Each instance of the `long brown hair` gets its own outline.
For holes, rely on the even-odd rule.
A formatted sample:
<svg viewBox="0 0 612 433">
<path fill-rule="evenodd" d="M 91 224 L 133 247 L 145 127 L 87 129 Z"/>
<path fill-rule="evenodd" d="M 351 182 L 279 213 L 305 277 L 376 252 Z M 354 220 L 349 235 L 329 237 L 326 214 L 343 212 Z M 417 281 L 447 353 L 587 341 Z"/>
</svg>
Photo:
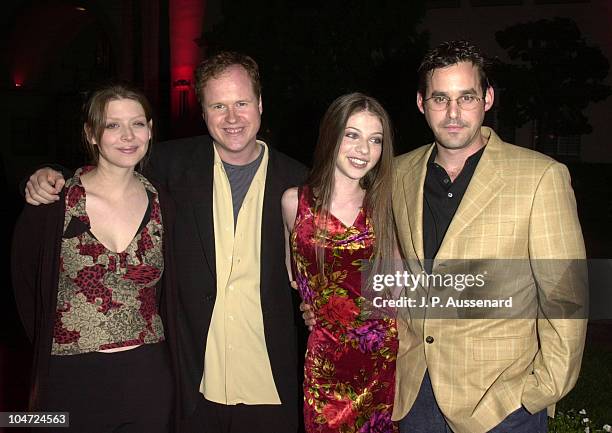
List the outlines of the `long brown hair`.
<svg viewBox="0 0 612 433">
<path fill-rule="evenodd" d="M 334 176 L 339 148 L 343 138 L 348 120 L 353 115 L 364 111 L 379 117 L 383 130 L 383 144 L 380 160 L 360 181 L 360 186 L 366 191 L 363 204 L 374 230 L 375 242 L 371 273 L 383 273 L 383 260 L 393 261 L 395 241 L 391 199 L 393 178 L 393 133 L 389 115 L 377 100 L 361 93 L 351 93 L 339 97 L 331 103 L 320 124 L 318 141 L 315 149 L 313 164 L 307 183 L 315 196 L 315 211 L 321 215 L 317 232 L 324 235 L 334 184 Z M 324 254 L 317 248 L 317 259 L 319 272 L 324 273 Z"/>
</svg>

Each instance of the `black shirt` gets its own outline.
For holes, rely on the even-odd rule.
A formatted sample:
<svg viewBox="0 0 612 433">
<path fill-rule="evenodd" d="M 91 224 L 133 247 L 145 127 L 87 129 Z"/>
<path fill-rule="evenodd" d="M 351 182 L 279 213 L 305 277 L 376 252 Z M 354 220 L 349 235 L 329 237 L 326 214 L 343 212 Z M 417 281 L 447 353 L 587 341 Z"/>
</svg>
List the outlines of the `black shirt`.
<svg viewBox="0 0 612 433">
<path fill-rule="evenodd" d="M 484 151 L 485 147 L 468 157 L 460 173 L 453 183 L 443 167 L 434 162 L 438 150 L 435 146 L 428 161 L 424 186 L 423 215 L 423 237 L 426 271 L 430 274 L 433 261 L 441 245 L 447 230 L 457 210 L 474 173 L 478 163 Z"/>
</svg>

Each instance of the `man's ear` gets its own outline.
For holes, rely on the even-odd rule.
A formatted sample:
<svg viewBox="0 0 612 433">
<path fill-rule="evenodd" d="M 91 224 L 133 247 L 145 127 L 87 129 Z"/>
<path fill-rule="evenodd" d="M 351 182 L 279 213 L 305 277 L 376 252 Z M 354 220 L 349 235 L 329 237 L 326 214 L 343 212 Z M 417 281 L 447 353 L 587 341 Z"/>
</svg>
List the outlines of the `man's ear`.
<svg viewBox="0 0 612 433">
<path fill-rule="evenodd" d="M 494 90 L 492 86 L 489 86 L 485 94 L 485 104 L 484 108 L 486 112 L 487 111 L 491 108 L 492 108 L 494 101 Z"/>
<path fill-rule="evenodd" d="M 263 112 L 262 98 L 260 94 L 259 98 L 258 109 L 259 107 L 260 116 Z"/>
<path fill-rule="evenodd" d="M 416 103 L 419 110 L 423 115 L 424 113 L 424 100 L 422 94 L 419 92 L 417 92 L 416 97 Z"/>
</svg>

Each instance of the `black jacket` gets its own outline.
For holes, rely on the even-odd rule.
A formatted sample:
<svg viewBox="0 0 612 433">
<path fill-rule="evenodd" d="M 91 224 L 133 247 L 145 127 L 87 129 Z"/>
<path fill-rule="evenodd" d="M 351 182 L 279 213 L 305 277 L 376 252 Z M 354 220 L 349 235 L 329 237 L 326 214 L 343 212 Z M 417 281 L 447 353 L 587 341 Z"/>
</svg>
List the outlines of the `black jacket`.
<svg viewBox="0 0 612 433">
<path fill-rule="evenodd" d="M 214 153 L 211 137 L 198 136 L 156 144 L 150 159 L 147 176 L 158 181 L 170 192 L 177 206 L 174 244 L 177 281 L 177 296 L 168 307 L 175 310 L 176 323 L 169 324 L 169 328 L 177 333 L 168 337 L 175 353 L 183 419 L 193 414 L 199 398 L 199 387 L 202 377 L 207 337 L 216 296 L 215 248 L 212 203 Z M 285 262 L 284 232 L 281 207 L 281 196 L 286 189 L 303 183 L 307 170 L 302 164 L 270 148 L 262 215 L 260 291 L 266 344 L 274 380 L 288 423 L 287 432 L 296 432 L 301 404 L 298 400 L 299 392 L 297 334 L 295 315 L 295 292 L 288 284 Z"/>
<path fill-rule="evenodd" d="M 65 191 L 60 192 L 60 200 L 48 205 L 34 206 L 26 204 L 14 227 L 11 260 L 11 270 L 13 287 L 18 311 L 27 334 L 33 345 L 32 375 L 29 406 L 30 410 L 41 410 L 40 403 L 44 402 L 48 383 L 48 369 L 52 346 L 53 332 L 57 301 L 57 294 L 59 279 L 59 267 L 64 220 L 65 204 Z M 167 334 L 168 330 L 167 323 L 176 321 L 167 316 L 175 311 L 166 309 L 170 299 L 177 298 L 169 294 L 174 290 L 175 279 L 172 250 L 174 210 L 172 201 L 162 188 L 154 184 L 158 192 L 164 228 L 163 246 L 164 258 L 164 272 L 157 291 L 159 310 Z"/>
</svg>

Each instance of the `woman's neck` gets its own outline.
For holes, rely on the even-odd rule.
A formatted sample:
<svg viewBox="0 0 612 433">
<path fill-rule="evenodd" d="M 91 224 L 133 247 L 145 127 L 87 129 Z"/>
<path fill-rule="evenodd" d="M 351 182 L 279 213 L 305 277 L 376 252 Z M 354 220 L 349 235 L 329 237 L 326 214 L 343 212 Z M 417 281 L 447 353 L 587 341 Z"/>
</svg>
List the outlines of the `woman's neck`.
<svg viewBox="0 0 612 433">
<path fill-rule="evenodd" d="M 357 202 L 362 203 L 366 192 L 361 186 L 358 180 L 342 178 L 343 179 L 336 178 L 334 184 L 331 196 L 331 202 L 338 205 L 353 203 Z"/>
<path fill-rule="evenodd" d="M 112 167 L 107 167 L 101 164 L 90 171 L 81 176 L 81 181 L 86 191 L 90 191 L 99 194 L 103 194 L 106 198 L 120 197 L 127 194 L 140 184 L 134 175 L 134 168 Z"/>
</svg>

